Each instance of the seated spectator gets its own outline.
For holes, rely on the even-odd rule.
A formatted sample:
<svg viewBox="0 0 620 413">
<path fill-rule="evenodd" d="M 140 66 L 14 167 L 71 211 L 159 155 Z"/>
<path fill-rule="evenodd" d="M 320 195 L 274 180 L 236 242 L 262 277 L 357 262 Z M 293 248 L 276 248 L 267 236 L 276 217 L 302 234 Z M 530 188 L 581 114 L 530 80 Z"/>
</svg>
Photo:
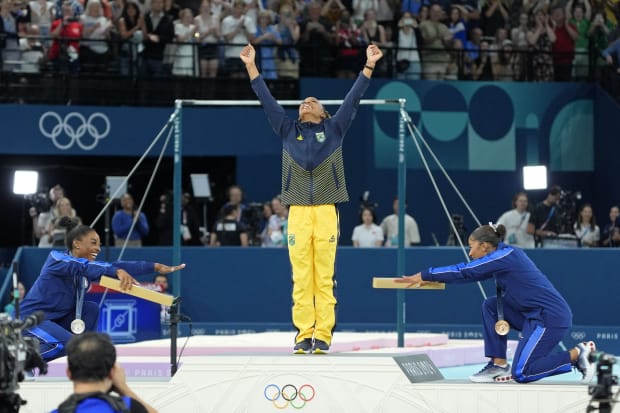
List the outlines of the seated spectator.
<svg viewBox="0 0 620 413">
<path fill-rule="evenodd" d="M 127 238 L 127 246 L 132 247 L 138 247 L 142 246 L 142 239 L 148 235 L 149 229 L 149 225 L 146 216 L 142 212 L 138 215 L 132 195 L 128 193 L 124 193 L 120 199 L 121 209 L 115 212 L 112 218 L 112 229 L 115 240 L 115 246 L 120 247 L 124 246 Z M 131 228 L 131 233 L 129 232 Z"/>
<path fill-rule="evenodd" d="M 137 75 L 141 54 L 144 48 L 143 44 L 144 36 L 142 29 L 144 24 L 142 15 L 139 8 L 135 2 L 129 0 L 126 4 L 118 21 L 118 33 L 122 42 L 119 54 L 120 58 L 120 73 L 125 76 L 130 75 L 134 76 Z"/>
<path fill-rule="evenodd" d="M 82 37 L 83 31 L 83 25 L 76 16 L 74 11 L 73 2 L 69 0 L 64 0 L 61 7 L 62 17 L 53 22 L 51 28 L 51 35 L 53 39 L 49 52 L 49 59 L 53 64 L 56 71 L 74 74 L 79 71 L 79 55 L 80 45 L 79 41 Z"/>
<path fill-rule="evenodd" d="M 418 41 L 416 31 L 418 27 L 418 22 L 409 12 L 405 12 L 398 23 L 399 30 L 398 33 L 398 49 L 396 57 L 396 67 L 397 73 L 396 77 L 400 79 L 408 79 L 415 80 L 420 79 L 422 69 L 420 62 L 420 56 L 418 48 Z"/>
<path fill-rule="evenodd" d="M 376 10 L 378 9 L 378 0 L 352 0 L 352 18 L 356 25 L 361 25 L 365 19 L 365 15 L 367 11 L 371 9 Z"/>
<path fill-rule="evenodd" d="M 515 52 L 513 47 L 512 40 L 506 39 L 498 52 L 494 67 L 494 71 L 497 80 L 506 81 L 518 80 L 519 61 L 518 56 Z"/>
<path fill-rule="evenodd" d="M 552 50 L 553 52 L 554 74 L 555 81 L 560 81 L 567 82 L 572 80 L 573 61 L 575 54 L 575 41 L 579 35 L 576 27 L 571 23 L 567 19 L 564 9 L 560 7 L 552 9 L 551 18 L 555 27 L 555 34 L 556 40 L 553 44 Z"/>
<path fill-rule="evenodd" d="M 380 225 L 381 228 L 386 238 L 384 246 L 389 247 L 394 247 L 398 246 L 398 226 L 399 203 L 398 198 L 395 198 L 393 202 L 393 209 L 394 213 L 384 218 Z M 405 231 L 404 238 L 406 247 L 420 243 L 420 236 L 417 223 L 413 217 L 405 213 Z"/>
<path fill-rule="evenodd" d="M 21 66 L 15 70 L 21 73 L 40 73 L 41 69 L 41 65 L 45 58 L 45 49 L 39 37 L 39 28 L 35 25 L 28 25 L 26 31 L 26 37 L 19 38 L 19 42 L 21 53 Z"/>
<path fill-rule="evenodd" d="M 245 15 L 246 7 L 244 0 L 235 0 L 233 4 L 232 14 L 225 17 L 221 23 L 221 32 L 226 44 L 224 51 L 225 59 L 225 70 L 230 77 L 237 78 L 242 78 L 246 76 L 246 71 L 242 61 L 238 58 L 243 47 L 254 40 L 256 29 L 256 25 L 250 18 Z"/>
<path fill-rule="evenodd" d="M 574 231 L 579 240 L 582 247 L 598 247 L 600 239 L 600 230 L 596 222 L 593 212 L 592 206 L 589 204 L 584 204 L 580 209 L 576 222 L 574 224 Z"/>
<path fill-rule="evenodd" d="M 382 247 L 384 235 L 380 226 L 376 225 L 376 217 L 373 209 L 368 207 L 364 207 L 361 212 L 360 217 L 361 224 L 356 226 L 353 231 L 352 238 L 354 248 L 355 247 Z"/>
<path fill-rule="evenodd" d="M 557 186 L 553 186 L 549 190 L 545 199 L 536 205 L 535 209 L 530 216 L 527 232 L 535 237 L 537 247 L 542 247 L 546 241 L 550 241 L 557 237 L 560 232 L 560 219 L 557 204 L 561 196 L 561 188 Z"/>
<path fill-rule="evenodd" d="M 483 34 L 482 30 L 476 26 L 470 31 L 469 35 L 469 39 L 464 46 L 464 52 L 463 56 L 464 64 L 463 72 L 465 79 L 472 79 L 474 62 L 478 59 L 480 52 L 481 45 Z"/>
<path fill-rule="evenodd" d="M 257 30 L 254 38 L 252 42 L 257 47 L 258 59 L 260 66 L 261 75 L 266 79 L 277 79 L 278 75 L 276 69 L 275 51 L 274 47 L 282 44 L 279 32 L 276 27 L 272 25 L 271 14 L 268 10 L 264 10 L 259 13 L 258 18 Z"/>
<path fill-rule="evenodd" d="M 328 21 L 321 14 L 321 3 L 317 0 L 311 2 L 307 4 L 308 17 L 301 22 L 301 34 L 298 46 L 300 54 L 300 59 L 299 72 L 300 76 L 317 76 L 324 77 L 332 75 L 332 70 L 333 54 L 331 44 L 330 29 L 331 27 Z"/>
<path fill-rule="evenodd" d="M 496 224 L 502 224 L 506 229 L 506 234 L 504 241 L 506 244 L 518 246 L 522 248 L 535 248 L 535 241 L 533 236 L 527 232 L 528 225 L 530 220 L 530 213 L 528 210 L 528 198 L 526 192 L 520 192 L 515 194 L 512 200 L 512 209 L 502 214 L 498 219 Z"/>
<path fill-rule="evenodd" d="M 112 24 L 110 20 L 104 16 L 102 6 L 100 0 L 89 0 L 86 7 L 85 14 L 80 17 L 84 28 L 83 33 L 83 38 L 93 40 L 91 41 L 82 41 L 80 48 L 80 63 L 82 71 L 98 72 L 105 71 L 108 59 L 108 55 L 109 47 L 107 41 L 110 35 L 110 31 Z"/>
<path fill-rule="evenodd" d="M 603 73 L 602 84 L 605 89 L 617 99 L 620 97 L 620 38 L 618 38 L 610 43 L 608 47 L 602 51 L 602 55 L 607 65 Z"/>
<path fill-rule="evenodd" d="M 126 381 L 125 370 L 116 362 L 116 350 L 109 336 L 103 333 L 87 332 L 71 338 L 67 345 L 67 376 L 73 383 L 73 394 L 60 404 L 52 413 L 65 412 L 80 412 L 84 411 L 101 412 L 116 411 L 156 413 L 155 409 L 140 398 L 129 386 Z"/>
<path fill-rule="evenodd" d="M 343 11 L 341 19 L 337 22 L 333 28 L 333 44 L 336 49 L 335 71 L 338 78 L 356 78 L 359 72 L 359 68 L 362 64 L 360 49 L 361 51 L 362 39 L 360 31 L 351 19 L 348 11 Z"/>
<path fill-rule="evenodd" d="M 223 208 L 223 217 L 216 222 L 211 233 L 210 244 L 212 246 L 248 246 L 249 242 L 246 228 L 244 224 L 237 221 L 237 207 L 232 205 L 228 205 Z"/>
<path fill-rule="evenodd" d="M 3 0 L 0 4 L 0 56 L 2 65 L 0 69 L 6 72 L 11 72 L 20 67 L 21 55 L 21 51 L 19 47 L 18 36 L 19 10 L 14 6 L 14 2 L 10 0 Z"/>
<path fill-rule="evenodd" d="M 575 4 L 573 0 L 569 0 L 565 9 L 565 13 L 568 23 L 573 25 L 577 33 L 575 40 L 574 47 L 575 56 L 572 63 L 573 69 L 573 77 L 577 80 L 585 80 L 588 76 L 589 54 L 588 56 L 590 43 L 589 37 L 590 33 L 591 7 L 590 2 L 586 0 L 582 3 Z"/>
<path fill-rule="evenodd" d="M 174 38 L 174 27 L 172 18 L 163 11 L 164 4 L 164 0 L 151 0 L 150 10 L 145 15 L 142 30 L 144 34 L 144 49 L 142 53 L 143 58 L 142 69 L 143 74 L 150 76 L 163 76 L 169 73 L 169 68 L 164 67 L 164 51 L 166 47 Z"/>
<path fill-rule="evenodd" d="M 39 29 L 40 35 L 43 39 L 44 44 L 49 45 L 50 40 L 49 38 L 51 33 L 50 31 L 52 22 L 56 19 L 56 13 L 55 2 L 48 0 L 33 0 L 28 3 L 31 12 L 30 16 L 31 20 L 31 24 L 36 25 Z"/>
<path fill-rule="evenodd" d="M 283 205 L 280 197 L 278 195 L 272 199 L 271 206 L 273 213 L 270 217 L 265 231 L 265 235 L 262 239 L 262 247 L 286 247 L 288 244 L 287 238 L 288 216 L 288 206 Z"/>
<path fill-rule="evenodd" d="M 450 56 L 445 48 L 452 44 L 452 34 L 446 25 L 441 22 L 443 12 L 441 8 L 438 4 L 433 4 L 430 9 L 429 19 L 420 23 L 420 30 L 422 38 L 422 53 L 421 57 L 423 70 L 423 78 L 431 80 L 443 80 L 446 74 Z"/>
<path fill-rule="evenodd" d="M 450 20 L 449 18 L 448 28 L 452 34 L 452 39 L 460 41 L 461 45 L 465 45 L 467 41 L 467 30 L 463 16 L 463 9 L 459 6 L 453 6 L 450 10 Z"/>
<path fill-rule="evenodd" d="M 68 198 L 64 197 L 58 200 L 55 207 L 54 217 L 50 223 L 48 230 L 48 239 L 53 248 L 64 248 L 67 228 L 61 224 L 63 217 L 76 218 L 79 224 L 81 225 L 81 219 L 77 216 L 76 212 L 72 207 L 71 201 Z"/>
<path fill-rule="evenodd" d="M 519 24 L 511 29 L 511 39 L 516 58 L 514 70 L 515 76 L 514 80 L 522 81 L 527 78 L 527 65 L 528 57 L 527 53 L 529 46 L 527 36 L 528 32 L 529 18 L 527 13 L 524 12 L 519 14 Z"/>
<path fill-rule="evenodd" d="M 278 16 L 278 21 L 277 28 L 279 32 L 282 43 L 278 48 L 276 63 L 278 77 L 299 78 L 299 56 L 295 46 L 300 38 L 300 27 L 295 18 L 292 7 L 286 4 L 280 7 L 280 12 Z"/>
<path fill-rule="evenodd" d="M 509 21 L 509 16 L 508 7 L 500 0 L 490 0 L 485 2 L 481 10 L 480 26 L 485 37 L 493 37 L 499 28 L 505 28 Z"/>
<path fill-rule="evenodd" d="M 200 71 L 201 78 L 215 78 L 218 73 L 219 60 L 218 51 L 218 43 L 221 36 L 220 29 L 220 23 L 219 19 L 213 16 L 212 10 L 212 5 L 210 0 L 203 0 L 200 7 L 200 12 L 195 18 L 195 23 L 198 34 L 198 51 Z"/>
<path fill-rule="evenodd" d="M 11 289 L 9 296 L 10 302 L 4 306 L 4 312 L 10 315 L 15 320 L 16 300 L 21 303 L 26 293 L 26 289 L 22 282 L 18 282 L 18 295 L 17 300 L 14 296 L 14 291 Z"/>
<path fill-rule="evenodd" d="M 362 41 L 364 45 L 374 44 L 378 46 L 387 53 L 392 53 L 392 44 L 388 36 L 386 27 L 377 21 L 377 14 L 375 9 L 368 9 L 364 14 L 364 20 L 360 27 L 360 31 L 362 36 Z M 380 60 L 372 74 L 381 76 L 387 74 L 387 69 L 388 61 L 391 60 L 391 55 L 390 57 Z"/>
<path fill-rule="evenodd" d="M 189 43 L 193 43 L 195 39 L 195 35 L 199 34 L 195 25 L 193 13 L 188 7 L 179 12 L 179 20 L 175 22 L 174 27 L 175 35 L 175 39 L 177 43 L 172 72 L 175 76 L 194 76 L 197 74 L 195 68 L 194 45 Z"/>
<path fill-rule="evenodd" d="M 532 64 L 532 80 L 539 82 L 547 82 L 554 80 L 554 67 L 552 55 L 552 47 L 556 40 L 555 30 L 550 23 L 546 12 L 542 9 L 538 9 L 534 15 L 534 22 L 527 34 L 528 43 L 530 47 L 530 57 Z"/>
<path fill-rule="evenodd" d="M 604 247 L 620 247 L 620 223 L 618 222 L 618 218 L 620 215 L 620 208 L 615 205 L 610 208 L 609 217 L 610 221 L 604 226 L 601 235 L 601 245 Z"/>
<path fill-rule="evenodd" d="M 488 40 L 483 40 L 480 45 L 480 49 L 478 57 L 473 61 L 472 78 L 473 80 L 484 81 L 492 81 L 496 80 L 495 69 L 492 58 L 490 53 Z"/>
</svg>

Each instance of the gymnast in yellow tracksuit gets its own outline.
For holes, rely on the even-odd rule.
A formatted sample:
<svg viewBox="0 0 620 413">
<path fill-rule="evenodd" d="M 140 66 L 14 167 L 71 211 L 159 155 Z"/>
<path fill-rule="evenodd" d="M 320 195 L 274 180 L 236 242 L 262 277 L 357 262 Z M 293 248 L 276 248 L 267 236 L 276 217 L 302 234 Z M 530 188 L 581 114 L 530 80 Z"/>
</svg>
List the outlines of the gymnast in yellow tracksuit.
<svg viewBox="0 0 620 413">
<path fill-rule="evenodd" d="M 308 97 L 299 105 L 299 119 L 290 119 L 271 94 L 256 66 L 254 48 L 250 44 L 241 51 L 240 58 L 245 64 L 254 91 L 261 102 L 272 128 L 283 140 L 281 201 L 290 206 L 288 221 L 288 248 L 292 269 L 293 297 L 292 320 L 297 331 L 294 353 L 328 353 L 336 323 L 335 310 L 335 259 L 339 233 L 338 214 L 336 204 L 348 201 L 342 154 L 342 144 L 344 136 L 354 118 L 361 98 L 368 86 L 375 64 L 383 55 L 376 45 L 367 46 L 365 66 L 334 116 L 330 116 L 316 98 Z"/>
</svg>

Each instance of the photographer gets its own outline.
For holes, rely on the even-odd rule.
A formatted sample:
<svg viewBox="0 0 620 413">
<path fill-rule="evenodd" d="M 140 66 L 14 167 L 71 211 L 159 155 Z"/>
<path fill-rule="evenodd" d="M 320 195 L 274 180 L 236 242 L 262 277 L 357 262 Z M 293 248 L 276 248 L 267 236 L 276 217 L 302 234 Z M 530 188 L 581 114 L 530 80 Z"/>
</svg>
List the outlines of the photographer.
<svg viewBox="0 0 620 413">
<path fill-rule="evenodd" d="M 55 216 L 55 209 L 51 207 L 54 206 L 59 199 L 64 197 L 64 191 L 63 187 L 57 184 L 49 190 L 49 197 L 44 193 L 33 194 L 29 199 L 31 204 L 29 212 L 33 225 L 33 234 L 35 238 L 39 240 L 38 247 L 51 247 L 51 242 L 48 237 L 49 233 L 49 227 Z"/>
<path fill-rule="evenodd" d="M 560 226 L 558 208 L 558 203 L 561 197 L 561 188 L 558 186 L 552 186 L 548 192 L 546 199 L 537 204 L 529 219 L 527 231 L 528 234 L 534 235 L 537 247 L 544 247 L 545 240 L 556 238 L 560 231 Z"/>
<path fill-rule="evenodd" d="M 98 319 L 98 304 L 93 302 L 82 302 L 84 292 L 87 288 L 85 282 L 98 281 L 102 275 L 115 276 L 120 280 L 122 290 L 128 290 L 137 282 L 132 275 L 145 275 L 155 273 L 167 274 L 184 268 L 184 264 L 177 266 L 169 266 L 158 263 L 139 261 L 120 261 L 109 263 L 95 260 L 101 249 L 99 236 L 95 230 L 85 225 L 79 225 L 75 218 L 63 217 L 60 223 L 67 228 L 65 251 L 52 250 L 44 264 L 39 276 L 21 304 L 21 316 L 25 317 L 38 311 L 44 311 L 45 320 L 36 327 L 26 330 L 23 335 L 37 338 L 41 346 L 41 355 L 44 360 L 49 361 L 64 355 L 66 342 L 72 337 L 71 328 L 78 312 L 78 302 L 81 310 L 79 325 L 86 331 L 95 330 Z"/>
<path fill-rule="evenodd" d="M 144 401 L 128 386 L 124 369 L 116 361 L 116 349 L 107 334 L 91 332 L 73 337 L 67 345 L 67 376 L 73 383 L 74 393 L 59 405 L 52 413 L 87 412 L 104 412 L 112 410 L 120 412 L 139 413 L 156 413 L 155 409 Z M 113 395 L 112 392 L 117 393 L 120 397 Z"/>
</svg>

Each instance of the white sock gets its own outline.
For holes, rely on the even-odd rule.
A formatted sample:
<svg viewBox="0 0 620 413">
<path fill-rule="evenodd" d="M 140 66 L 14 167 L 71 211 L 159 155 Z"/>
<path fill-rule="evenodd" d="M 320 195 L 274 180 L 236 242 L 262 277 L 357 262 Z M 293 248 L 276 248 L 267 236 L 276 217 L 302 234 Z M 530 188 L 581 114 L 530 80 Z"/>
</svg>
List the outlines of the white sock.
<svg viewBox="0 0 620 413">
<path fill-rule="evenodd" d="M 509 365 L 506 363 L 502 364 L 502 365 L 495 363 L 494 364 L 494 365 L 502 368 L 505 368 Z"/>
</svg>

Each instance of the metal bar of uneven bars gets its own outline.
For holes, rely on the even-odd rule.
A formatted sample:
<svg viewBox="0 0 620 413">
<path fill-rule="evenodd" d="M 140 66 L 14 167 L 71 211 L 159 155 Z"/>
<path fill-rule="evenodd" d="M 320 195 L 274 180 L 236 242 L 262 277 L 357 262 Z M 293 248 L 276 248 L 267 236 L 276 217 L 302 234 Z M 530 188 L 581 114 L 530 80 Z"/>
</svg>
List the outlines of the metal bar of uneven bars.
<svg viewBox="0 0 620 413">
<path fill-rule="evenodd" d="M 237 100 L 239 101 L 231 100 L 177 100 L 174 102 L 179 102 L 183 106 L 260 106 L 261 104 L 259 100 Z M 359 102 L 362 105 L 400 104 L 401 99 L 363 99 Z M 279 100 L 278 103 L 283 106 L 299 106 L 301 99 L 299 100 Z M 339 105 L 343 103 L 343 100 L 320 100 L 321 103 L 326 106 L 333 105 Z"/>
</svg>

